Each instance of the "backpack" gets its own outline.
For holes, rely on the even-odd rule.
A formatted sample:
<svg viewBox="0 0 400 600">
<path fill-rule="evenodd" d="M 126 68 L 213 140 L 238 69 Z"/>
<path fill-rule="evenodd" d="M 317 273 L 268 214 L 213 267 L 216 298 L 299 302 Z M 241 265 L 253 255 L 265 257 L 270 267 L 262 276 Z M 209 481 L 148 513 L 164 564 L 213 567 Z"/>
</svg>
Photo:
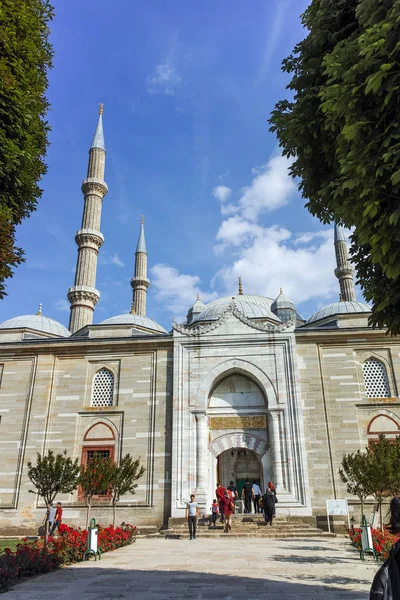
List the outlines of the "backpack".
<svg viewBox="0 0 400 600">
<path fill-rule="evenodd" d="M 400 558 L 400 540 L 393 545 L 388 558 L 377 572 L 373 580 L 370 592 L 369 600 L 400 600 L 400 571 L 398 561 Z"/>
</svg>

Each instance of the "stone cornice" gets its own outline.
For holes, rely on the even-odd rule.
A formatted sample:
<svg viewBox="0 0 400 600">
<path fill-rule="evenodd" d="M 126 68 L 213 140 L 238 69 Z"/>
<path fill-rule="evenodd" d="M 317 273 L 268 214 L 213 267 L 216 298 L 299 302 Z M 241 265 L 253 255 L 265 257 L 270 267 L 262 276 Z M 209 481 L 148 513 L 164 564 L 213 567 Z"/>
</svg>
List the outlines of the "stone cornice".
<svg viewBox="0 0 400 600">
<path fill-rule="evenodd" d="M 131 287 L 134 289 L 141 287 L 148 289 L 146 288 L 148 288 L 150 284 L 150 280 L 146 277 L 136 276 L 137 277 L 132 277 L 130 281 Z"/>
<path fill-rule="evenodd" d="M 188 336 L 196 336 L 203 335 L 215 330 L 228 320 L 231 316 L 235 316 L 239 321 L 253 329 L 266 333 L 280 333 L 286 331 L 293 331 L 295 326 L 295 321 L 291 320 L 285 323 L 278 325 L 268 323 L 266 324 L 257 323 L 253 320 L 247 317 L 231 302 L 222 314 L 217 320 L 213 321 L 206 325 L 201 325 L 192 328 L 176 323 L 174 318 L 172 324 L 173 330 Z"/>
<path fill-rule="evenodd" d="M 108 187 L 105 181 L 101 179 L 89 177 L 83 180 L 81 188 L 84 195 L 91 194 L 89 193 L 98 195 L 102 197 L 108 193 Z"/>
<path fill-rule="evenodd" d="M 93 229 L 81 229 L 76 232 L 75 239 L 77 245 L 81 248 L 86 246 L 92 249 L 98 250 L 102 245 L 104 241 L 104 237 L 101 232 Z"/>
<path fill-rule="evenodd" d="M 93 309 L 95 305 L 98 301 L 100 297 L 100 292 L 94 288 L 92 288 L 85 286 L 74 286 L 69 289 L 67 295 L 69 300 L 71 304 L 71 308 L 78 306 L 82 306 Z"/>
</svg>

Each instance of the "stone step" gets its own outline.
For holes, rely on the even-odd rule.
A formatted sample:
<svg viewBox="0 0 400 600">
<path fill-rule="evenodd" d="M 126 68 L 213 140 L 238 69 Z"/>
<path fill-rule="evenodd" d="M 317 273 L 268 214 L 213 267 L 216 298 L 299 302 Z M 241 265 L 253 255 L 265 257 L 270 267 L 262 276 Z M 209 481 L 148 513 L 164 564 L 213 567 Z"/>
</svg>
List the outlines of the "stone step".
<svg viewBox="0 0 400 600">
<path fill-rule="evenodd" d="M 237 532 L 233 529 L 228 534 L 221 532 L 197 532 L 196 537 L 199 538 L 228 537 L 246 538 L 275 539 L 295 539 L 318 538 L 331 538 L 336 537 L 335 534 L 323 532 L 321 530 L 315 531 L 284 533 L 271 529 L 267 532 Z M 188 539 L 188 533 L 168 532 L 164 531 L 163 534 L 166 539 Z"/>
</svg>

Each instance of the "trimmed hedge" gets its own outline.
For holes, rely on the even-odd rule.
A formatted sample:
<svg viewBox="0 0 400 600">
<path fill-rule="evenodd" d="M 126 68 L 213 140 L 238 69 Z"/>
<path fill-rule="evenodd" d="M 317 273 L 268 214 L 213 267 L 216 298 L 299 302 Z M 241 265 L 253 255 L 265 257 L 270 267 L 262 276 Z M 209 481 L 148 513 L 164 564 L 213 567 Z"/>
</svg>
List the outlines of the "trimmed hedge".
<svg viewBox="0 0 400 600">
<path fill-rule="evenodd" d="M 61 524 L 58 537 L 48 537 L 47 551 L 44 547 L 44 538 L 31 542 L 24 540 L 19 544 L 13 553 L 8 547 L 0 554 L 0 592 L 5 592 L 19 579 L 52 571 L 65 564 L 82 561 L 84 552 L 87 548 L 87 530 L 76 529 Z M 111 526 L 104 528 L 99 525 L 98 536 L 98 547 L 101 552 L 111 551 L 134 542 L 137 531 L 136 527 L 131 525 L 115 528 Z"/>
</svg>

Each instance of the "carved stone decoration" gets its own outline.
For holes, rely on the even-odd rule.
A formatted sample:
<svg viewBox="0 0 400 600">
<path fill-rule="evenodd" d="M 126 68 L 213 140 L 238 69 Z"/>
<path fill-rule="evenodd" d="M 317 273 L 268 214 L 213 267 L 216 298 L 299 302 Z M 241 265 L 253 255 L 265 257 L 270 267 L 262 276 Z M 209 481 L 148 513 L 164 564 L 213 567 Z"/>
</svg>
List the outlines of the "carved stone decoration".
<svg viewBox="0 0 400 600">
<path fill-rule="evenodd" d="M 262 457 L 269 449 L 269 445 L 268 442 L 253 434 L 247 433 L 231 433 L 222 436 L 209 443 L 209 449 L 215 457 L 216 457 L 223 452 L 235 448 L 242 448 L 252 450 Z"/>
<path fill-rule="evenodd" d="M 234 301 L 231 301 L 220 317 L 216 320 L 207 325 L 201 325 L 193 328 L 189 328 L 184 325 L 179 325 L 173 318 L 172 323 L 173 330 L 188 336 L 196 336 L 208 333 L 218 328 L 224 323 L 233 315 L 243 323 L 252 328 L 263 332 L 278 333 L 295 327 L 295 320 L 289 320 L 286 322 L 279 325 L 275 325 L 271 323 L 264 323 L 266 324 L 257 323 L 245 316 L 237 306 Z"/>
<path fill-rule="evenodd" d="M 90 177 L 83 180 L 81 189 L 84 195 L 91 194 L 98 195 L 102 197 L 106 195 L 108 191 L 108 187 L 106 183 L 101 179 Z"/>
<path fill-rule="evenodd" d="M 89 229 L 82 229 L 77 231 L 75 236 L 75 240 L 77 244 L 80 248 L 87 247 L 91 249 L 98 250 L 102 245 L 104 241 L 104 237 L 100 231 L 93 230 Z"/>
<path fill-rule="evenodd" d="M 100 297 L 100 293 L 96 290 L 70 288 L 67 296 L 72 306 L 82 306 L 93 309 L 94 305 L 96 305 Z"/>
<path fill-rule="evenodd" d="M 265 429 L 267 425 L 266 419 L 266 415 L 258 415 L 256 416 L 237 416 L 231 417 L 227 416 L 223 417 L 210 417 L 209 426 L 209 430 L 232 429 Z"/>
</svg>

